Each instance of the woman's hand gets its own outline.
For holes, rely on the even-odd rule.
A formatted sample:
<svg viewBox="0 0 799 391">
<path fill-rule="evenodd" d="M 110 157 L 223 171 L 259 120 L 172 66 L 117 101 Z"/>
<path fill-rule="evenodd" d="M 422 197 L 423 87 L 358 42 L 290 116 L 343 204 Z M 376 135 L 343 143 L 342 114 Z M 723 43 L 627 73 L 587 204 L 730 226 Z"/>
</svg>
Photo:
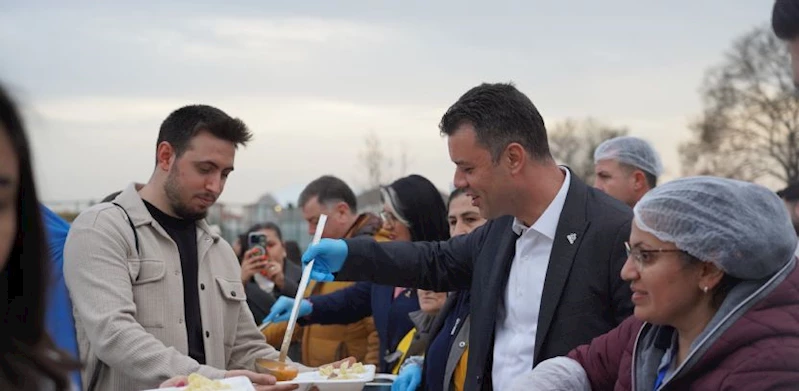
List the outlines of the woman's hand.
<svg viewBox="0 0 799 391">
<path fill-rule="evenodd" d="M 278 288 L 282 290 L 284 286 L 285 278 L 283 270 L 283 265 L 277 261 L 269 260 L 266 264 L 264 271 L 265 271 L 265 275 L 269 280 L 273 281 Z"/>
<path fill-rule="evenodd" d="M 241 276 L 242 282 L 246 284 L 255 274 L 260 272 L 268 263 L 267 257 L 261 248 L 256 247 L 245 252 L 241 265 Z"/>
</svg>

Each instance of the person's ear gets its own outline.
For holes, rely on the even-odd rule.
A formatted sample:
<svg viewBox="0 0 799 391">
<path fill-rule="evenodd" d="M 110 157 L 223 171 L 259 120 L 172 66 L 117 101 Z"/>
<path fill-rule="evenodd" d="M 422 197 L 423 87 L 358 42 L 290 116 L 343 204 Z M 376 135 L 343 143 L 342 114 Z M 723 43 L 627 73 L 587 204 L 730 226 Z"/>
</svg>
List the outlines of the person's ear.
<svg viewBox="0 0 799 391">
<path fill-rule="evenodd" d="M 633 180 L 633 190 L 638 191 L 648 188 L 648 183 L 645 175 L 643 171 L 637 169 L 632 172 Z"/>
<path fill-rule="evenodd" d="M 527 162 L 527 152 L 521 144 L 517 143 L 510 143 L 505 149 L 500 159 L 500 164 L 506 166 L 512 174 L 517 174 Z"/>
<path fill-rule="evenodd" d="M 709 262 L 701 262 L 699 279 L 698 284 L 699 289 L 706 292 L 711 291 L 716 288 L 723 278 L 725 274 L 715 263 Z"/>
<path fill-rule="evenodd" d="M 175 151 L 171 144 L 163 140 L 157 147 L 156 156 L 156 166 L 163 171 L 168 171 L 173 163 L 175 156 Z"/>
</svg>

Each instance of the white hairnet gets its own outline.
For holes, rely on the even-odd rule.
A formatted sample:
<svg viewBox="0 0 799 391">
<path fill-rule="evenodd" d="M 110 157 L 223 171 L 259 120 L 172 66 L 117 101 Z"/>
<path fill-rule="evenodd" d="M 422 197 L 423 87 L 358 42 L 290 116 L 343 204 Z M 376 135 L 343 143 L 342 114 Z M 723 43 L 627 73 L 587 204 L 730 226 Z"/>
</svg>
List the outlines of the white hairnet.
<svg viewBox="0 0 799 391">
<path fill-rule="evenodd" d="M 634 222 L 639 229 L 652 234 L 662 241 L 674 243 L 678 248 L 703 261 L 712 262 L 729 275 L 743 279 L 759 279 L 775 273 L 791 259 L 797 246 L 797 238 L 787 211 L 781 199 L 765 187 L 747 182 L 713 177 L 691 177 L 671 181 L 648 192 L 634 207 Z"/>
<path fill-rule="evenodd" d="M 603 160 L 609 159 L 638 168 L 657 177 L 661 175 L 663 170 L 662 164 L 659 156 L 647 141 L 635 137 L 627 136 L 622 136 L 607 140 L 600 144 L 594 152 L 594 163 Z"/>
</svg>

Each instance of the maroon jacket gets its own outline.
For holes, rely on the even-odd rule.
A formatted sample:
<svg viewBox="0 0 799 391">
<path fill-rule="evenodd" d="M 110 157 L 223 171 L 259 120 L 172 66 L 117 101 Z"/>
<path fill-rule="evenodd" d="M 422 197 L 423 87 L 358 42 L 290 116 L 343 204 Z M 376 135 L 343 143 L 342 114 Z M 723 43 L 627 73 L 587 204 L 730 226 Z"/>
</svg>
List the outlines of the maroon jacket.
<svg viewBox="0 0 799 391">
<path fill-rule="evenodd" d="M 711 342 L 705 353 L 692 365 L 671 381 L 664 385 L 663 390 L 799 390 L 799 267 L 794 267 L 782 281 Z M 593 390 L 633 390 L 633 351 L 641 328 L 651 326 L 631 316 L 612 331 L 593 340 L 590 344 L 580 346 L 567 355 L 581 364 L 587 373 Z M 647 389 L 652 390 L 654 383 Z"/>
</svg>

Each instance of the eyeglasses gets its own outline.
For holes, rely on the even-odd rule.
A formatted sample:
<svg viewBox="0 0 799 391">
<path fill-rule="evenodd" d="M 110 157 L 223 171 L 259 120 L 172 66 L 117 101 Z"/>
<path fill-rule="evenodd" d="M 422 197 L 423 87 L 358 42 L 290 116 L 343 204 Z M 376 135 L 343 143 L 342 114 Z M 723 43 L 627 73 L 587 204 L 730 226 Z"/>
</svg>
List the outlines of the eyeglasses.
<svg viewBox="0 0 799 391">
<path fill-rule="evenodd" d="M 628 258 L 632 257 L 636 264 L 639 270 L 651 264 L 654 260 L 651 254 L 660 253 L 684 253 L 684 251 L 679 249 L 656 249 L 648 250 L 637 248 L 632 248 L 629 242 L 624 242 L 625 246 L 626 252 Z"/>
<path fill-rule="evenodd" d="M 393 228 L 394 226 L 398 221 L 396 217 L 391 213 L 386 211 L 382 211 L 381 213 L 380 211 L 380 217 L 382 221 L 383 224 Z"/>
</svg>

